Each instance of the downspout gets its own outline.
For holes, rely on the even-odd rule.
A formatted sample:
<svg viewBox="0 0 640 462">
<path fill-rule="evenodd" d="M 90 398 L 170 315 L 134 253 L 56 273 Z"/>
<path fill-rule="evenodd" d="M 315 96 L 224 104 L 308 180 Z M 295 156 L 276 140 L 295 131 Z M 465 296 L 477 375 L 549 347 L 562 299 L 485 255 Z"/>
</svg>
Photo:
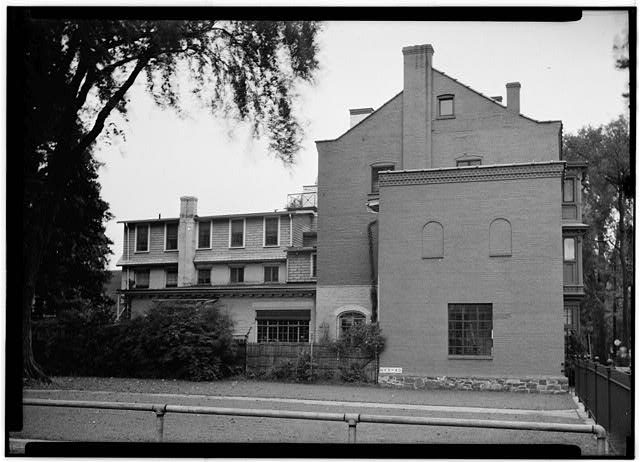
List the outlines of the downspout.
<svg viewBox="0 0 640 462">
<path fill-rule="evenodd" d="M 370 276 L 371 289 L 370 290 L 370 298 L 372 310 L 371 311 L 371 322 L 375 324 L 378 320 L 378 311 L 377 282 L 377 278 L 374 258 L 373 237 L 372 227 L 379 221 L 377 219 L 370 222 L 367 227 L 369 250 Z"/>
<path fill-rule="evenodd" d="M 292 215 L 290 212 L 289 214 L 290 234 L 289 247 L 292 247 L 292 233 L 293 229 L 292 222 Z M 287 252 L 286 265 L 286 275 L 285 282 L 288 283 L 289 275 L 289 261 L 288 254 Z"/>
</svg>

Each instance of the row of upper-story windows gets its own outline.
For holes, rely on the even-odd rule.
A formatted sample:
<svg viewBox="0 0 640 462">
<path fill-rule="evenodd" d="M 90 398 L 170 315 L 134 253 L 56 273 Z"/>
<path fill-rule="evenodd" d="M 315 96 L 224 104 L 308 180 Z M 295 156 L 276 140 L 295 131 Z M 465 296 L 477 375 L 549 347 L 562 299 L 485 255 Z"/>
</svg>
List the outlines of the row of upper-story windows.
<svg viewBox="0 0 640 462">
<path fill-rule="evenodd" d="M 278 247 L 280 244 L 280 217 L 263 217 L 263 247 Z M 229 219 L 229 248 L 245 248 L 246 222 L 245 218 Z M 135 252 L 148 252 L 150 248 L 150 224 L 138 224 L 135 228 Z M 212 238 L 212 221 L 199 221 L 197 224 L 197 249 L 207 249 L 211 248 Z M 178 247 L 178 223 L 166 223 L 164 235 L 164 251 L 177 251 Z"/>
</svg>

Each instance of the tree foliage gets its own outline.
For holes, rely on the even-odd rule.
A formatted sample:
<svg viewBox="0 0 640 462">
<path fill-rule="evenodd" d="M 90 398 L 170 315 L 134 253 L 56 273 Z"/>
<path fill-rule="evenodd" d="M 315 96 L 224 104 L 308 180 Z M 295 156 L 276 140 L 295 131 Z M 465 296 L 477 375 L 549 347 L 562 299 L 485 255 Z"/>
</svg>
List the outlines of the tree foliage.
<svg viewBox="0 0 640 462">
<path fill-rule="evenodd" d="M 605 358 L 614 335 L 628 345 L 631 334 L 631 294 L 633 290 L 633 224 L 634 179 L 632 171 L 628 121 L 622 116 L 608 124 L 595 128 L 590 126 L 580 129 L 576 135 L 569 135 L 564 137 L 564 157 L 568 160 L 588 161 L 587 180 L 583 183 L 584 197 L 584 218 L 589 227 L 583 246 L 584 280 L 587 298 L 583 304 L 583 321 L 587 332 L 595 337 L 596 350 L 601 358 Z M 617 327 L 615 335 L 612 328 L 615 322 Z M 614 313 L 617 309 L 616 318 L 614 322 Z"/>
<path fill-rule="evenodd" d="M 286 163 L 292 163 L 300 144 L 302 130 L 294 112 L 296 84 L 311 80 L 318 65 L 316 34 L 320 26 L 314 22 L 218 21 L 210 20 L 130 20 L 44 19 L 35 17 L 30 9 L 12 10 L 11 34 L 22 47 L 19 71 L 24 94 L 16 114 L 24 121 L 21 143 L 25 184 L 23 208 L 24 275 L 22 292 L 24 374 L 28 377 L 45 377 L 34 362 L 31 347 L 31 314 L 37 282 L 47 249 L 55 235 L 65 201 L 72 203 L 78 199 L 77 191 L 70 187 L 74 179 L 84 168 L 93 165 L 91 148 L 102 133 L 117 134 L 122 130 L 109 119 L 115 111 L 126 117 L 129 90 L 143 75 L 145 87 L 159 106 L 180 111 L 187 109 L 182 103 L 185 91 L 210 107 L 212 111 L 237 120 L 251 122 L 254 136 L 268 136 L 270 150 Z"/>
</svg>

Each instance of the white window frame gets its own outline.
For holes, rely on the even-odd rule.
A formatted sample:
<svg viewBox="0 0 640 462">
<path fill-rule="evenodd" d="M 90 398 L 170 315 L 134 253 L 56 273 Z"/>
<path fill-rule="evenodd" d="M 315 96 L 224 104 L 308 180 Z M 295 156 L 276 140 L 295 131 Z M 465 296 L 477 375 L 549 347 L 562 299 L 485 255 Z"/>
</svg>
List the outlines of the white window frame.
<svg viewBox="0 0 640 462">
<path fill-rule="evenodd" d="M 245 282 L 245 271 L 246 267 L 247 266 L 238 264 L 239 265 L 230 265 L 228 266 L 229 270 L 229 284 L 244 284 Z M 242 268 L 243 270 L 243 276 L 242 281 L 232 281 L 231 275 L 232 273 L 232 269 L 239 269 Z"/>
<path fill-rule="evenodd" d="M 213 220 L 207 220 L 209 221 L 203 220 L 205 221 L 198 221 L 197 232 L 197 245 L 196 249 L 212 249 L 212 238 L 213 224 Z M 199 246 L 200 242 L 199 236 L 200 238 L 199 228 L 201 223 L 205 223 L 208 222 L 209 224 L 209 246 L 207 247 L 201 247 Z"/>
<path fill-rule="evenodd" d="M 317 279 L 317 252 L 313 252 L 312 254 L 311 252 L 310 265 L 310 277 L 315 279 L 316 277 Z M 314 259 L 316 262 L 316 273 L 315 275 L 313 269 L 314 265 Z"/>
<path fill-rule="evenodd" d="M 280 245 L 280 230 L 281 222 L 279 214 L 278 216 L 264 216 L 263 219 L 263 247 L 271 248 L 272 247 L 279 247 Z M 266 221 L 269 217 L 269 219 L 277 218 L 278 222 L 277 229 L 277 241 L 276 245 L 272 244 L 267 245 L 266 242 Z"/>
<path fill-rule="evenodd" d="M 229 249 L 234 249 L 245 248 L 246 240 L 246 218 L 230 218 L 229 221 L 228 245 Z M 243 222 L 243 241 L 242 246 L 233 246 L 231 245 L 232 241 L 232 222 L 234 221 L 238 221 L 240 220 L 244 221 Z"/>
<path fill-rule="evenodd" d="M 164 228 L 164 251 L 167 252 L 178 252 L 178 251 L 177 244 L 176 246 L 176 249 L 167 249 L 167 228 L 168 224 L 174 224 L 172 223 L 165 223 Z M 178 234 L 179 230 L 179 223 L 177 226 L 177 232 Z M 176 244 L 178 241 L 177 234 L 176 237 Z"/>
<path fill-rule="evenodd" d="M 263 282 L 266 283 L 279 283 L 280 281 L 280 266 L 281 265 L 273 263 L 275 264 L 264 263 L 266 264 L 263 264 Z M 278 280 L 276 281 L 266 281 L 264 270 L 267 268 L 276 268 L 277 270 L 277 276 Z"/>
<path fill-rule="evenodd" d="M 150 233 L 151 225 L 149 224 L 136 224 L 135 227 L 134 248 L 134 253 L 149 253 L 150 251 Z M 138 226 L 147 226 L 147 250 L 138 250 L 137 245 L 138 239 L 137 241 L 138 231 Z"/>
</svg>

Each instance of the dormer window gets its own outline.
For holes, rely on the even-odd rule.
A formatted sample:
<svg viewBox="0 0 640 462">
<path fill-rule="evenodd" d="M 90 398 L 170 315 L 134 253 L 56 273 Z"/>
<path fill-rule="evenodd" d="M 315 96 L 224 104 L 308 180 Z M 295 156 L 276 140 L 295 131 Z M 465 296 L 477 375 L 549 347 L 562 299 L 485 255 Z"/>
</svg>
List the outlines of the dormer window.
<svg viewBox="0 0 640 462">
<path fill-rule="evenodd" d="M 450 95 L 442 95 L 438 97 L 438 118 L 452 118 L 455 116 L 454 109 L 454 95 L 448 94 Z"/>
</svg>

